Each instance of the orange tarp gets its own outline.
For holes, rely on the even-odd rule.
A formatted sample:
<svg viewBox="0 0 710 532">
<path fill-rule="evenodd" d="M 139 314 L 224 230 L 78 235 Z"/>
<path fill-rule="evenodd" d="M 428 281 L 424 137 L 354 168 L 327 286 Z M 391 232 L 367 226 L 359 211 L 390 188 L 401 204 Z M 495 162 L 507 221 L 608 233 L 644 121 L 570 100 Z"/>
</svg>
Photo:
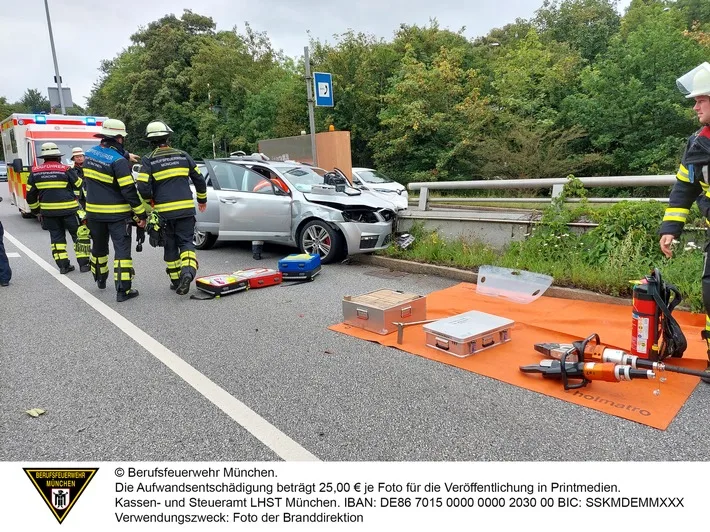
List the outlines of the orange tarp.
<svg viewBox="0 0 710 532">
<path fill-rule="evenodd" d="M 539 374 L 524 374 L 519 371 L 519 366 L 539 363 L 544 358 L 533 349 L 534 343 L 547 342 L 569 343 L 598 332 L 603 344 L 629 351 L 631 338 L 631 306 L 587 302 L 554 298 L 543 296 L 529 304 L 515 304 L 500 298 L 478 294 L 475 284 L 463 283 L 427 295 L 427 319 L 440 319 L 472 310 L 476 310 L 514 320 L 510 341 L 462 359 L 425 345 L 425 335 L 421 324 L 404 328 L 404 341 L 402 345 L 397 344 L 397 332 L 384 336 L 342 323 L 328 328 L 361 339 L 372 341 L 521 387 L 660 429 L 666 429 L 699 382 L 700 378 L 676 373 L 664 372 L 667 381 L 660 384 L 659 379 L 612 383 L 594 381 L 581 389 L 565 391 L 561 381 L 544 379 Z M 703 370 L 706 364 L 706 348 L 699 335 L 705 324 L 705 315 L 676 311 L 672 314 L 679 323 L 688 341 L 688 347 L 682 359 L 670 358 L 665 361 L 670 364 Z M 660 387 L 660 396 L 652 393 Z"/>
</svg>

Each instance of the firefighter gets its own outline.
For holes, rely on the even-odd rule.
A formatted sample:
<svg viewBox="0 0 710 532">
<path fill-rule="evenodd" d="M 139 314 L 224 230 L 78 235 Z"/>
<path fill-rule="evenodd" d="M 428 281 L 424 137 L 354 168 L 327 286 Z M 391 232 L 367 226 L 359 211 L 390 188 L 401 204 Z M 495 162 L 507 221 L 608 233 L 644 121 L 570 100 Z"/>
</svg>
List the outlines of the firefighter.
<svg viewBox="0 0 710 532">
<path fill-rule="evenodd" d="M 77 243 L 77 230 L 79 226 L 78 213 L 80 206 L 74 194 L 74 190 L 82 186 L 81 178 L 61 162 L 62 154 L 55 143 L 49 142 L 41 144 L 39 158 L 44 160 L 43 164 L 33 167 L 27 182 L 27 202 L 32 212 L 37 215 L 43 229 L 49 231 L 53 257 L 62 274 L 66 274 L 76 269 L 69 261 L 67 250 L 66 231 L 70 233 L 73 242 Z M 82 272 L 89 272 L 88 254 L 77 252 L 77 261 Z"/>
<path fill-rule="evenodd" d="M 688 140 L 669 200 L 660 229 L 660 248 L 668 259 L 673 255 L 672 245 L 674 240 L 679 238 L 693 202 L 697 203 L 701 214 L 709 221 L 710 215 L 710 64 L 705 62 L 678 79 L 677 86 L 686 97 L 695 101 L 693 109 L 696 113 L 701 126 Z M 705 247 L 705 258 L 702 279 L 702 293 L 706 319 L 705 330 L 700 333 L 707 344 L 708 367 L 710 371 L 710 263 L 707 256 L 707 252 L 710 245 L 710 227 L 707 233 L 708 242 Z M 701 379 L 710 384 L 710 377 Z"/>
<path fill-rule="evenodd" d="M 195 188 L 199 212 L 205 212 L 207 197 L 205 180 L 191 156 L 170 146 L 169 140 L 173 130 L 163 121 L 153 121 L 147 125 L 145 134 L 153 150 L 143 159 L 137 182 L 139 193 L 144 200 L 152 202 L 154 212 L 160 220 L 157 224 L 161 234 L 167 273 L 170 280 L 170 288 L 180 295 L 189 293 L 190 284 L 197 274 L 198 265 L 194 243 L 195 213 L 193 196 L 190 186 L 191 180 Z M 155 245 L 155 224 L 152 217 L 148 232 L 154 232 L 150 242 Z"/>
<path fill-rule="evenodd" d="M 75 194 L 79 202 L 82 206 L 82 209 L 85 209 L 86 200 L 85 193 L 85 185 L 83 171 L 83 165 L 85 158 L 85 154 L 81 147 L 73 147 L 71 157 L 72 165 L 72 170 L 77 173 L 78 177 L 80 177 L 82 181 L 82 186 L 75 190 Z"/>
<path fill-rule="evenodd" d="M 100 145 L 87 150 L 83 167 L 86 184 L 86 214 L 92 242 L 90 261 L 91 270 L 99 289 L 105 289 L 108 273 L 109 237 L 113 244 L 114 251 L 113 270 L 117 302 L 123 302 L 138 296 L 139 292 L 132 288 L 134 271 L 131 253 L 132 227 L 134 221 L 138 227 L 145 227 L 147 215 L 145 207 L 139 197 L 133 179 L 129 162 L 129 153 L 124 150 L 123 143 L 126 136 L 125 123 L 116 119 L 108 119 L 103 122 L 101 131 L 95 135 L 101 139 Z"/>
</svg>

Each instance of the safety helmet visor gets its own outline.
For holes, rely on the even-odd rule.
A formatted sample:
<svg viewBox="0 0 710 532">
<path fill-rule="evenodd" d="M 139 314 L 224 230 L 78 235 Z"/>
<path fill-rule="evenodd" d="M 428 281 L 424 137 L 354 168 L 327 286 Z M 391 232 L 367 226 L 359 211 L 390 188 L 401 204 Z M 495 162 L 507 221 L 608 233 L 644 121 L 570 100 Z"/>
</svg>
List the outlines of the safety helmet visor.
<svg viewBox="0 0 710 532">
<path fill-rule="evenodd" d="M 710 63 L 704 62 L 676 80 L 677 89 L 687 98 L 694 98 L 703 95 L 710 95 Z"/>
</svg>

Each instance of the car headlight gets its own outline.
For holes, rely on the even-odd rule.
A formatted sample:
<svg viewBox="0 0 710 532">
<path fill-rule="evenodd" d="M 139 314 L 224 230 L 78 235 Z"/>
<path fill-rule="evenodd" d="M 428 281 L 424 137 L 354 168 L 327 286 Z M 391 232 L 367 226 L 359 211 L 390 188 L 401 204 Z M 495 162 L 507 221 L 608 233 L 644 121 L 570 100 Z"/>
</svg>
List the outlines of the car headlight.
<svg viewBox="0 0 710 532">
<path fill-rule="evenodd" d="M 374 188 L 373 190 L 384 193 L 389 193 L 394 192 L 394 191 L 390 189 L 380 188 Z"/>
</svg>

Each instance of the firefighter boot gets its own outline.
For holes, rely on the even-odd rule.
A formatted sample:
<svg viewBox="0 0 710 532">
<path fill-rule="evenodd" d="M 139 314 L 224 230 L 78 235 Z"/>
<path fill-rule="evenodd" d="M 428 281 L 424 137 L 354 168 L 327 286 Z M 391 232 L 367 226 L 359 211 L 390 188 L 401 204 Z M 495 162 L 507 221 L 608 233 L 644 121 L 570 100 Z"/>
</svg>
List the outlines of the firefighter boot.
<svg viewBox="0 0 710 532">
<path fill-rule="evenodd" d="M 252 247 L 253 259 L 257 260 L 261 260 L 262 259 L 261 255 L 263 247 L 263 241 L 253 241 L 252 243 Z"/>
<path fill-rule="evenodd" d="M 189 274 L 182 274 L 180 277 L 179 283 L 175 291 L 179 295 L 184 295 L 188 293 L 190 288 L 190 285 L 192 281 L 192 276 Z"/>
<path fill-rule="evenodd" d="M 701 380 L 706 383 L 710 384 L 710 330 L 701 331 L 701 337 L 706 341 L 708 349 L 707 351 L 708 361 L 706 372 L 708 372 L 708 377 L 701 377 Z"/>
<path fill-rule="evenodd" d="M 138 290 L 134 289 L 130 289 L 124 292 L 117 292 L 116 299 L 117 302 L 123 302 L 133 298 L 137 297 L 139 294 Z"/>
<path fill-rule="evenodd" d="M 66 274 L 70 272 L 75 270 L 75 268 L 73 265 L 69 264 L 68 266 L 64 266 L 60 268 L 60 274 Z"/>
</svg>

